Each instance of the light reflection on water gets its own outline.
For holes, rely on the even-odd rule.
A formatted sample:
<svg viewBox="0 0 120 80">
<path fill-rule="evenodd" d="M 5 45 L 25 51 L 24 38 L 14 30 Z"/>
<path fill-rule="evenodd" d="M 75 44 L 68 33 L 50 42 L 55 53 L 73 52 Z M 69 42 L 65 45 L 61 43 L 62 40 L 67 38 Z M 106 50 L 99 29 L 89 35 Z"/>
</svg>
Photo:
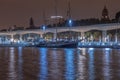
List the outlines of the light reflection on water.
<svg viewBox="0 0 120 80">
<path fill-rule="evenodd" d="M 22 67 L 23 63 L 22 52 L 22 47 L 18 47 L 18 79 L 21 80 L 23 79 L 23 74 Z M 15 54 L 15 53 L 14 52 L 14 54 Z"/>
<path fill-rule="evenodd" d="M 78 67 L 77 70 L 78 68 L 77 72 L 78 70 L 77 74 L 78 72 L 77 76 L 77 80 L 85 80 L 86 79 L 86 75 L 88 74 L 85 73 L 86 69 L 85 62 L 86 64 L 86 49 L 84 48 L 80 48 L 82 49 L 78 50 L 78 55 L 77 53 L 78 59 L 77 63 L 78 61 L 77 65 L 78 63 Z"/>
<path fill-rule="evenodd" d="M 54 48 L 55 49 L 49 49 L 48 56 L 48 66 L 49 64 L 48 68 L 49 74 L 48 72 L 49 77 L 48 75 L 48 80 L 55 80 L 60 79 L 58 80 L 63 80 L 63 75 L 64 75 L 63 71 L 64 67 L 63 69 L 64 65 L 64 60 L 63 56 L 64 58 L 63 51 L 60 50 L 62 49 L 58 49 Z"/>
<path fill-rule="evenodd" d="M 9 58 L 10 56 L 9 61 L 9 74 L 8 72 L 9 76 L 9 80 L 15 80 L 16 78 L 15 63 L 15 59 L 14 48 L 12 46 L 10 49 L 10 53 Z"/>
<path fill-rule="evenodd" d="M 3 48 L 1 46 L 0 51 L 0 67 L 1 65 L 0 72 L 0 80 L 43 80 L 119 80 L 120 78 L 120 54 L 119 49 L 115 49 L 105 48 L 101 49 L 89 48 L 82 48 L 76 49 L 68 48 L 70 49 L 64 48 L 53 48 L 55 49 L 49 48 L 24 48 L 20 47 L 16 48 L 15 47 L 7 48 L 9 47 Z"/>
<path fill-rule="evenodd" d="M 103 63 L 104 61 L 103 66 L 103 70 L 104 80 L 110 80 L 110 76 L 111 78 L 110 73 L 110 59 L 111 55 L 110 57 L 111 51 L 111 49 L 110 48 L 107 48 L 103 49 L 103 55 L 104 53 L 103 59 Z"/>
<path fill-rule="evenodd" d="M 89 58 L 88 62 L 89 60 L 88 64 L 89 68 L 88 66 L 89 79 L 90 80 L 94 80 L 96 78 L 94 77 L 95 75 L 94 71 L 95 73 L 94 68 L 94 48 L 89 48 L 88 51 Z"/>
<path fill-rule="evenodd" d="M 48 68 L 47 55 L 47 49 L 45 48 L 41 48 L 39 49 L 40 55 L 40 80 L 47 80 L 48 72 Z"/>
<path fill-rule="evenodd" d="M 65 49 L 65 68 L 66 66 L 65 70 L 66 68 L 65 72 L 65 76 L 66 80 L 75 80 L 75 69 L 74 58 L 75 60 L 74 55 L 74 49 Z"/>
</svg>

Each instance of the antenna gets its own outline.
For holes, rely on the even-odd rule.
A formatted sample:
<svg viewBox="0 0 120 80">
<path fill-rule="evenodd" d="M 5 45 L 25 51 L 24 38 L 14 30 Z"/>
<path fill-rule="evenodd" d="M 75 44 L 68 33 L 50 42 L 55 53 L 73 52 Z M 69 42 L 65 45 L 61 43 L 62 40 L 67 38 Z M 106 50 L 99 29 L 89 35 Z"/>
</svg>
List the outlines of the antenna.
<svg viewBox="0 0 120 80">
<path fill-rule="evenodd" d="M 45 10 L 43 10 L 43 22 L 45 26 L 46 24 L 46 17 Z"/>
</svg>

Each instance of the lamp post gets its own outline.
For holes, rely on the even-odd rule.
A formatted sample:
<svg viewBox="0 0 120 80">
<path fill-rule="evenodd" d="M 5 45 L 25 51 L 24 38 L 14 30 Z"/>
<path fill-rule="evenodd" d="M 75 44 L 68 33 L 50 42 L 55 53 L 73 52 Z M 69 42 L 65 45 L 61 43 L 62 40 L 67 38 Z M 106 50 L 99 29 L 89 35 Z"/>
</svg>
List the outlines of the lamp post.
<svg viewBox="0 0 120 80">
<path fill-rule="evenodd" d="M 118 43 L 119 41 L 119 37 L 120 29 L 119 31 L 120 19 L 120 15 L 117 20 L 117 27 L 115 33 L 115 43 Z"/>
<path fill-rule="evenodd" d="M 68 20 L 69 32 L 69 41 L 71 38 L 71 31 L 72 23 L 73 23 L 72 19 L 70 19 Z"/>
<path fill-rule="evenodd" d="M 115 41 L 117 44 L 118 40 L 119 29 L 120 17 L 118 19 L 118 23 L 115 35 Z M 117 31 L 117 29 L 118 29 L 118 30 Z"/>
<path fill-rule="evenodd" d="M 43 39 L 44 38 L 45 40 L 45 34 L 46 26 L 44 24 L 42 27 L 44 35 Z"/>
<path fill-rule="evenodd" d="M 67 11 L 68 22 L 69 30 L 69 41 L 71 37 L 70 27 L 71 27 L 73 22 L 71 18 L 71 0 L 68 0 L 68 4 Z"/>
<path fill-rule="evenodd" d="M 72 21 L 73 23 L 72 19 L 69 19 L 68 24 L 69 22 L 69 27 L 73 26 L 72 25 Z"/>
</svg>

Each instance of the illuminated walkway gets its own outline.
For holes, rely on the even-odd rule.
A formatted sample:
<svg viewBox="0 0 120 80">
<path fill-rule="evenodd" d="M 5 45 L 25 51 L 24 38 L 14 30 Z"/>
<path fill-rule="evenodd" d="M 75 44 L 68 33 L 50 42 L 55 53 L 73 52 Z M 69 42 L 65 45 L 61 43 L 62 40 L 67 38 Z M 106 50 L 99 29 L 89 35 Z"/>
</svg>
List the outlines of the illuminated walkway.
<svg viewBox="0 0 120 80">
<path fill-rule="evenodd" d="M 112 23 L 110 24 L 100 24 L 87 26 L 83 26 L 69 27 L 63 27 L 51 28 L 47 28 L 44 30 L 40 29 L 26 30 L 22 30 L 12 31 L 4 32 L 0 32 L 0 36 L 4 36 L 4 41 L 10 41 L 8 40 L 14 41 L 14 35 L 19 35 L 19 39 L 18 37 L 17 41 L 23 41 L 22 36 L 25 34 L 31 34 L 29 33 L 33 34 L 33 33 L 38 35 L 40 36 L 36 36 L 36 38 L 41 37 L 42 38 L 44 33 L 50 33 L 48 32 L 53 33 L 53 38 L 55 39 L 57 37 L 56 33 L 64 32 L 69 31 L 79 32 L 82 34 L 78 35 L 78 39 L 76 40 L 84 39 L 85 42 L 86 35 L 85 37 L 85 32 L 87 32 L 93 30 L 97 30 L 102 32 L 101 38 L 98 40 L 104 41 L 102 42 L 106 42 L 108 37 L 110 36 L 107 36 L 107 31 L 110 30 L 116 30 L 120 29 L 120 24 L 118 23 Z M 116 34 L 114 34 L 115 36 L 115 40 L 113 41 L 117 41 L 118 39 Z M 0 43 L 1 41 L 3 37 L 0 37 Z M 91 35 L 91 39 L 93 40 L 92 37 Z M 9 35 L 9 39 L 8 37 Z"/>
<path fill-rule="evenodd" d="M 109 24 L 100 24 L 87 26 L 83 26 L 69 27 L 58 27 L 57 30 L 58 34 L 60 32 L 70 31 L 68 30 L 79 32 L 86 32 L 92 30 L 97 30 L 104 31 L 116 29 L 120 29 L 120 24 L 118 23 L 113 23 Z M 26 30 L 12 31 L 4 32 L 0 32 L 0 35 L 9 35 L 22 34 L 31 33 L 42 34 L 40 35 L 44 34 L 44 32 L 48 33 L 46 32 L 56 33 L 56 28 L 48 28 L 45 30 L 40 29 Z"/>
</svg>

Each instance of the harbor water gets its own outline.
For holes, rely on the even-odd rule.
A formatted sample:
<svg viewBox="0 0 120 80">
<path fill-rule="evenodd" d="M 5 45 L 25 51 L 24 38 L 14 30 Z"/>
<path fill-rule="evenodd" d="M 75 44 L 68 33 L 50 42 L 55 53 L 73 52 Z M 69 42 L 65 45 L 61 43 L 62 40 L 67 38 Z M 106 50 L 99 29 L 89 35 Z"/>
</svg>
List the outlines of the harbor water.
<svg viewBox="0 0 120 80">
<path fill-rule="evenodd" d="M 101 48 L 45 48 L 27 47 L 0 47 L 0 80 L 120 80 L 120 49 Z"/>
</svg>

